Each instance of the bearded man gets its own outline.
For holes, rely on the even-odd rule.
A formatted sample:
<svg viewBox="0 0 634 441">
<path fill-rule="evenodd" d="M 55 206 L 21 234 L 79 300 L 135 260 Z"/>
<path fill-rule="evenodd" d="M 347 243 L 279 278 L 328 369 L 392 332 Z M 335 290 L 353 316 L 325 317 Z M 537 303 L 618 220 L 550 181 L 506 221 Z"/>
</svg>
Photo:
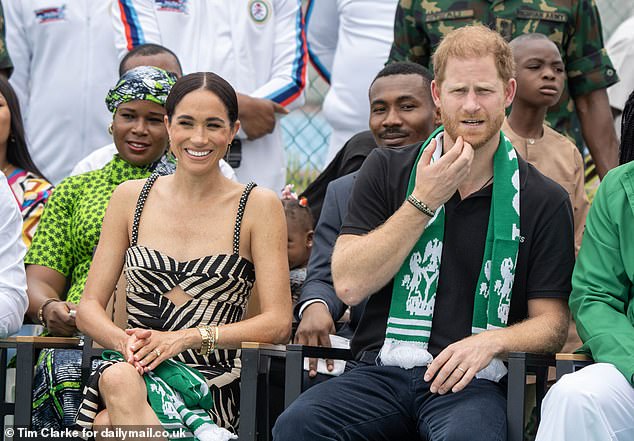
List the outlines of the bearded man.
<svg viewBox="0 0 634 441">
<path fill-rule="evenodd" d="M 565 341 L 568 318 L 567 301 L 574 258 L 572 209 L 566 191 L 521 159 L 501 131 L 505 108 L 511 104 L 516 90 L 513 55 L 507 43 L 496 33 L 483 26 L 468 26 L 449 33 L 438 47 L 433 60 L 435 79 L 430 87 L 444 124 L 423 143 L 399 149 L 376 149 L 364 163 L 354 185 L 348 212 L 332 257 L 332 273 L 337 296 L 348 305 L 369 299 L 350 345 L 359 365 L 340 376 L 307 390 L 280 416 L 274 429 L 275 440 L 391 440 L 395 439 L 448 440 L 502 440 L 507 438 L 505 368 L 501 360 L 511 351 L 556 352 Z"/>
</svg>

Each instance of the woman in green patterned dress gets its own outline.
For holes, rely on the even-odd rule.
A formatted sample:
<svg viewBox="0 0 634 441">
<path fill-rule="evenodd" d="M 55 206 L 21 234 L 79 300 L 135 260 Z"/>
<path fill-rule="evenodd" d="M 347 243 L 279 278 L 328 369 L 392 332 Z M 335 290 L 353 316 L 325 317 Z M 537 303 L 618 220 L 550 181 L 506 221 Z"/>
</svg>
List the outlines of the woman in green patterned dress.
<svg viewBox="0 0 634 441">
<path fill-rule="evenodd" d="M 173 75 L 155 67 L 138 67 L 125 73 L 106 97 L 106 103 L 113 116 L 111 131 L 118 153 L 104 168 L 64 179 L 49 200 L 26 258 L 29 307 L 27 313 L 34 322 L 43 324 L 51 336 L 70 336 L 78 332 L 75 323 L 75 308 L 81 298 L 94 251 L 99 239 L 103 218 L 112 193 L 119 184 L 128 180 L 147 178 L 154 171 L 170 174 L 175 167 L 168 158 L 168 135 L 164 123 L 165 110 L 163 106 L 175 79 Z M 33 412 L 33 427 L 37 429 L 70 427 L 74 423 L 76 411 L 81 397 L 80 384 L 81 351 L 76 350 L 44 350 L 40 356 L 35 376 Z"/>
</svg>

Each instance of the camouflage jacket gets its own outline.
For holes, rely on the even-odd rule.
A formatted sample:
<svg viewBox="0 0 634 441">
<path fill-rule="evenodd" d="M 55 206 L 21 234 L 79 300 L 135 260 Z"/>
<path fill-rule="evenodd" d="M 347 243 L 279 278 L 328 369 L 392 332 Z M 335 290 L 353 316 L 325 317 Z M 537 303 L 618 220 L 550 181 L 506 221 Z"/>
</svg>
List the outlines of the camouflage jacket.
<svg viewBox="0 0 634 441">
<path fill-rule="evenodd" d="M 3 11 L 1 3 L 0 6 L 0 70 L 6 70 L 9 76 L 13 69 L 13 65 L 6 46 L 5 31 L 5 24 Z"/>
<path fill-rule="evenodd" d="M 567 86 L 558 104 L 549 110 L 546 121 L 558 131 L 574 139 L 578 146 L 583 145 L 573 98 L 610 86 L 618 81 L 618 77 L 604 48 L 599 14 L 593 0 L 400 0 L 395 16 L 394 41 L 388 61 L 410 60 L 431 68 L 431 55 L 443 36 L 452 30 L 473 23 L 485 24 L 496 30 L 508 41 L 519 35 L 527 33 L 543 33 L 559 46 L 567 71 Z"/>
</svg>

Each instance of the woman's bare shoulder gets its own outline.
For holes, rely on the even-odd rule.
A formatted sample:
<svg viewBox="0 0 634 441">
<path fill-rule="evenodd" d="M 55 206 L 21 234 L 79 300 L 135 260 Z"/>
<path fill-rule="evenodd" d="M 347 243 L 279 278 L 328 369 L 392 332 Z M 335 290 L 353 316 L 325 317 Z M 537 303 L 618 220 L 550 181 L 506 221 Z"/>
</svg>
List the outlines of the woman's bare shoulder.
<svg viewBox="0 0 634 441">
<path fill-rule="evenodd" d="M 279 198 L 276 193 L 271 190 L 267 188 L 255 186 L 249 195 L 248 204 L 253 209 L 258 211 L 266 212 L 272 209 L 281 208 L 281 202 Z"/>
<path fill-rule="evenodd" d="M 138 179 L 136 180 L 132 180 L 126 181 L 117 186 L 112 195 L 110 201 L 110 206 L 115 205 L 125 207 L 136 204 L 136 202 L 147 179 Z"/>
</svg>

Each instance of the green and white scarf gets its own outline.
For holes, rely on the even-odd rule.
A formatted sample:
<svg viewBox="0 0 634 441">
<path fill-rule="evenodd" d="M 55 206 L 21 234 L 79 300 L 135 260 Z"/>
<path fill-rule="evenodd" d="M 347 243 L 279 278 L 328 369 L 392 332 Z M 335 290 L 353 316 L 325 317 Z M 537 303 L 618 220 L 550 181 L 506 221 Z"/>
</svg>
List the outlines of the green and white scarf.
<svg viewBox="0 0 634 441">
<path fill-rule="evenodd" d="M 212 441 L 225 441 L 238 438 L 226 429 L 218 427 L 209 416 L 208 412 L 213 406 L 213 400 L 209 388 L 201 374 L 183 363 L 169 359 L 164 361 L 156 368 L 143 376 L 146 384 L 149 403 L 161 423 L 163 429 L 170 434 L 169 439 Z M 121 354 L 115 351 L 104 351 L 101 357 L 105 360 L 125 362 Z"/>
<path fill-rule="evenodd" d="M 427 366 L 434 359 L 427 350 L 431 332 L 436 292 L 439 276 L 444 236 L 445 216 L 444 205 L 436 210 L 435 216 L 428 222 L 425 230 L 403 263 L 394 280 L 390 309 L 387 324 L 385 341 L 380 353 L 381 364 L 409 369 L 415 366 Z M 476 334 L 488 329 L 504 328 L 507 324 L 520 237 L 519 196 L 519 171 L 516 153 L 510 141 L 501 132 L 499 145 L 494 157 L 494 173 L 493 192 L 482 266 L 476 288 L 471 333 Z M 416 166 L 424 149 L 429 145 L 432 139 L 436 139 L 437 147 L 431 162 L 438 160 L 442 154 L 444 128 L 440 127 L 424 143 L 412 170 L 408 186 L 407 195 L 411 194 L 415 185 Z M 477 377 L 497 381 L 507 373 L 500 359 L 494 359 L 487 367 L 478 373 Z"/>
</svg>

